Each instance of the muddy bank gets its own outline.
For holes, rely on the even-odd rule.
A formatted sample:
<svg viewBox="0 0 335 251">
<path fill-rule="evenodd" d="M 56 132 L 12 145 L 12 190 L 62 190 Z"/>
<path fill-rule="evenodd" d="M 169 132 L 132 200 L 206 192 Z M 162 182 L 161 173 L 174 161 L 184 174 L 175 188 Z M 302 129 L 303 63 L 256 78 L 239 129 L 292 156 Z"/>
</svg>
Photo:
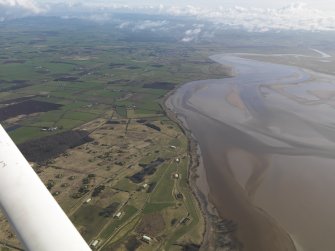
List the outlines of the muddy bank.
<svg viewBox="0 0 335 251">
<path fill-rule="evenodd" d="M 232 66 L 233 77 L 227 79 L 198 81 L 183 85 L 166 102 L 167 106 L 190 130 L 200 145 L 205 169 L 206 180 L 210 189 L 207 196 L 215 205 L 221 217 L 233 220 L 237 224 L 235 234 L 241 243 L 240 250 L 309 250 L 333 250 L 335 246 L 331 233 L 335 226 L 335 203 L 332 199 L 332 192 L 335 188 L 335 161 L 333 155 L 335 148 L 335 116 L 334 103 L 329 99 L 335 89 L 334 76 L 322 75 L 298 68 L 239 58 L 232 55 L 218 55 L 211 58 L 226 66 Z"/>
<path fill-rule="evenodd" d="M 202 206 L 204 215 L 206 216 L 206 231 L 204 240 L 202 250 L 252 250 L 258 251 L 279 250 L 295 250 L 294 245 L 289 235 L 270 217 L 265 212 L 254 207 L 249 200 L 248 196 L 244 192 L 234 178 L 226 153 L 231 151 L 222 147 L 222 143 L 227 139 L 222 135 L 231 134 L 231 132 L 221 130 L 221 123 L 217 124 L 213 132 L 213 122 L 209 119 L 207 125 L 202 120 L 203 130 L 197 130 L 187 124 L 195 125 L 200 116 L 205 120 L 207 119 L 199 114 L 194 114 L 189 110 L 186 116 L 178 113 L 179 121 L 187 129 L 192 128 L 192 134 L 188 134 L 193 144 L 193 155 L 197 152 L 197 161 L 193 166 L 193 178 L 191 183 Z M 224 221 L 231 221 L 234 226 L 230 229 L 225 225 L 226 231 L 220 231 L 220 224 Z M 167 105 L 172 111 L 174 109 L 172 104 L 168 100 Z M 198 145 L 200 141 L 200 149 L 196 152 Z M 201 150 L 201 157 L 199 154 Z"/>
</svg>

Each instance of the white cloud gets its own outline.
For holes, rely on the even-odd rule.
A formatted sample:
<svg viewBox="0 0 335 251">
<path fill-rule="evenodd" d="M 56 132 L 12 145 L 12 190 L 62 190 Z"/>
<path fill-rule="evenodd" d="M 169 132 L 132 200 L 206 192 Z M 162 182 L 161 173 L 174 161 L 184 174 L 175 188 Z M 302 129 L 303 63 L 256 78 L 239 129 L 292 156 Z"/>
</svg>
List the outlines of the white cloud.
<svg viewBox="0 0 335 251">
<path fill-rule="evenodd" d="M 101 23 L 102 24 L 107 22 L 111 20 L 112 18 L 112 14 L 106 13 L 102 13 L 104 14 L 92 14 L 85 17 L 85 19 L 97 22 L 97 23 Z"/>
<path fill-rule="evenodd" d="M 145 21 L 133 22 L 124 22 L 119 25 L 118 28 L 123 29 L 130 29 L 134 31 L 145 30 L 157 31 L 162 30 L 166 30 L 166 28 L 169 24 L 169 22 L 165 20 L 160 20 L 156 21 L 152 20 L 143 20 Z"/>
<path fill-rule="evenodd" d="M 41 10 L 35 2 L 30 0 L 0 0 L 0 6 L 4 8 L 4 7 L 9 8 L 19 8 L 24 9 L 30 11 L 34 13 L 39 13 Z"/>
<path fill-rule="evenodd" d="M 43 12 L 43 9 L 35 2 L 31 0 L 0 0 L 0 20 L 4 20 L 14 18 L 22 17 L 26 16 L 39 14 Z"/>
<path fill-rule="evenodd" d="M 335 11 L 323 11 L 309 7 L 310 6 L 302 3 L 296 3 L 280 8 L 251 8 L 239 7 L 227 8 L 219 7 L 215 9 L 200 7 L 189 5 L 183 7 L 177 6 L 167 6 L 163 5 L 153 6 L 147 6 L 133 7 L 125 5 L 105 4 L 89 4 L 90 8 L 93 6 L 97 6 L 105 11 L 119 11 L 136 12 L 159 15 L 185 16 L 192 17 L 202 20 L 210 21 L 216 24 L 222 28 L 232 28 L 245 29 L 249 31 L 253 31 L 262 32 L 270 30 L 307 30 L 311 31 L 322 30 L 335 30 Z"/>
<path fill-rule="evenodd" d="M 130 22 L 124 22 L 119 25 L 119 29 L 123 29 L 127 28 L 133 24 Z"/>
<path fill-rule="evenodd" d="M 184 42 L 189 42 L 197 40 L 202 30 L 201 28 L 196 28 L 194 29 L 190 29 L 185 32 L 185 36 L 183 37 L 181 41 Z"/>
<path fill-rule="evenodd" d="M 124 1 L 95 1 L 81 1 L 77 0 L 67 1 L 64 0 L 36 2 L 38 0 L 0 0 L 0 19 L 4 20 L 10 18 L 41 14 L 46 15 L 74 18 L 83 18 L 99 22 L 107 22 L 113 18 L 113 12 L 142 13 L 157 15 L 183 16 L 192 17 L 202 21 L 208 21 L 215 24 L 218 28 L 225 29 L 244 29 L 250 31 L 264 32 L 271 30 L 303 30 L 316 31 L 335 30 L 335 11 L 323 11 L 310 7 L 304 4 L 291 4 L 285 7 L 279 8 L 255 8 L 235 7 L 231 8 L 225 7 L 210 8 L 188 5 L 182 7 L 178 5 L 169 6 L 160 4 L 156 5 L 133 5 L 119 4 Z M 131 23 L 120 25 L 120 29 L 131 26 L 136 30 L 147 29 L 156 30 L 167 26 L 166 21 L 147 21 L 137 24 L 131 24 Z M 185 33 L 184 40 L 195 40 L 199 34 L 195 34 L 189 36 Z M 201 28 L 203 33 L 205 33 L 205 27 L 193 27 L 196 28 Z"/>
<path fill-rule="evenodd" d="M 203 20 L 207 20 L 227 28 L 241 28 L 250 31 L 259 31 L 259 32 L 271 30 L 308 30 L 312 31 L 321 30 L 335 30 L 335 12 L 327 12 L 311 8 L 307 5 L 302 3 L 293 4 L 280 8 L 265 9 L 259 8 L 246 8 L 242 7 L 226 8 L 221 7 L 215 10 L 211 9 L 207 9 L 191 6 L 187 6 L 182 8 L 172 7 L 166 7 L 165 12 L 171 15 L 182 16 L 191 16 Z"/>
<path fill-rule="evenodd" d="M 158 21 L 146 20 L 142 22 L 134 26 L 136 27 L 133 27 L 137 30 L 144 30 L 148 29 L 153 31 L 158 28 L 160 28 L 168 24 L 168 22 L 164 20 L 162 21 Z"/>
</svg>

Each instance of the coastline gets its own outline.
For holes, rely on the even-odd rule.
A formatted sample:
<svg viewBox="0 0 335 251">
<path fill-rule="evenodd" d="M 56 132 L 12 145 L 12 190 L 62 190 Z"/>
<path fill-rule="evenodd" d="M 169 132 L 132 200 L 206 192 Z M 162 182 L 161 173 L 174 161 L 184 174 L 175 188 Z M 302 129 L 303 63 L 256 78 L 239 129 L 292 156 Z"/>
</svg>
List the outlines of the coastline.
<svg viewBox="0 0 335 251">
<path fill-rule="evenodd" d="M 211 223 L 210 216 L 207 211 L 208 201 L 206 197 L 196 185 L 197 171 L 202 161 L 201 155 L 199 152 L 199 145 L 191 134 L 190 130 L 178 119 L 176 114 L 170 109 L 166 103 L 170 96 L 174 95 L 178 87 L 165 95 L 161 102 L 161 105 L 167 117 L 178 125 L 183 133 L 187 137 L 188 143 L 188 153 L 190 157 L 190 162 L 188 168 L 188 172 L 189 188 L 194 196 L 202 214 L 205 223 L 203 235 L 203 241 L 202 239 L 200 250 L 214 250 L 214 243 L 213 238 L 210 237 L 210 231 L 213 227 Z"/>
<path fill-rule="evenodd" d="M 232 251 L 238 251 L 242 250 L 242 244 L 238 241 L 234 231 L 229 231 L 221 234 L 221 239 L 217 234 L 216 230 L 220 231 L 220 227 L 227 225 L 227 219 L 222 219 L 208 195 L 210 194 L 210 190 L 207 178 L 199 143 L 193 135 L 186 122 L 181 120 L 178 116 L 167 103 L 168 100 L 183 84 L 164 96 L 161 102 L 161 106 L 165 112 L 167 117 L 178 125 L 183 133 L 188 138 L 188 153 L 190 157 L 190 163 L 188 169 L 188 173 L 189 187 L 197 202 L 205 223 L 202 242 L 199 250 L 210 251 L 217 250 L 217 244 L 223 241 L 222 245 L 230 247 Z M 201 179 L 201 185 L 197 184 L 198 179 Z M 208 190 L 206 195 L 203 190 Z M 200 170 L 202 173 L 198 174 Z M 229 220 L 228 224 L 230 224 Z"/>
</svg>

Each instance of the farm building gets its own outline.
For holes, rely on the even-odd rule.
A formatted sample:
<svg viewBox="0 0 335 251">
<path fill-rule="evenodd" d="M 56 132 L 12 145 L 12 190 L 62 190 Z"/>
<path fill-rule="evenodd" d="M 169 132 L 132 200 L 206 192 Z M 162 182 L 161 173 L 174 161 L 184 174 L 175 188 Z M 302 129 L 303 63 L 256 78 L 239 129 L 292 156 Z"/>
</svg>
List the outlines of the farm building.
<svg viewBox="0 0 335 251">
<path fill-rule="evenodd" d="M 99 243 L 99 240 L 93 240 L 91 244 L 90 243 L 90 247 L 93 249 L 96 249 Z"/>
<path fill-rule="evenodd" d="M 121 217 L 122 213 L 121 211 L 119 212 L 113 216 L 115 217 L 113 218 L 119 219 Z"/>
<path fill-rule="evenodd" d="M 143 234 L 142 239 L 143 241 L 149 243 L 152 241 L 152 238 L 148 237 L 150 236 L 144 235 Z"/>
</svg>

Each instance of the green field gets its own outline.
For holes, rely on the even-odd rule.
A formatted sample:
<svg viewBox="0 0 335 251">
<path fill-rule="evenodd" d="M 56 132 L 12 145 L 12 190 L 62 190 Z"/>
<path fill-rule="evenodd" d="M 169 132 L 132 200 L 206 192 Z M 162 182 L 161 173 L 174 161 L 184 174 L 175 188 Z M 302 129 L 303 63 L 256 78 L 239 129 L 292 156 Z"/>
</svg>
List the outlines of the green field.
<svg viewBox="0 0 335 251">
<path fill-rule="evenodd" d="M 54 21 L 51 29 L 46 18 L 46 24 L 33 21 L 28 25 L 21 23 L 0 24 L 0 46 L 3 52 L 0 62 L 0 112 L 10 108 L 10 115 L 0 121 L 5 128 L 11 129 L 9 134 L 17 144 L 27 143 L 53 135 L 84 128 L 95 138 L 93 142 L 67 151 L 60 154 L 48 164 L 38 164 L 42 179 L 47 185 L 50 180 L 56 180 L 52 191 L 89 244 L 97 238 L 100 242 L 98 250 L 123 249 L 131 235 L 139 241 L 143 231 L 152 231 L 156 241 L 151 246 L 141 242 L 141 250 L 153 250 L 155 246 L 173 250 L 174 245 L 200 244 L 203 222 L 199 207 L 188 185 L 188 169 L 187 140 L 178 126 L 167 118 L 161 104 L 166 94 L 183 83 L 194 80 L 223 77 L 223 71 L 215 71 L 209 66 L 207 56 L 213 52 L 205 46 L 198 44 L 187 46 L 181 43 L 152 40 L 143 42 L 139 40 L 130 41 L 125 39 L 127 34 L 103 25 L 99 26 L 68 22 L 63 20 Z M 143 168 L 138 164 L 149 164 L 158 158 L 164 158 L 164 163 L 157 167 L 155 172 L 145 175 L 142 182 L 136 183 L 129 178 Z M 99 215 L 108 205 L 116 201 L 120 204 L 121 218 L 106 217 Z M 38 102 L 61 105 L 56 109 L 52 108 L 40 111 L 35 107 Z M 151 226 L 150 217 L 157 217 L 164 226 Z M 161 130 L 156 130 L 138 122 L 140 119 L 156 125 Z M 92 193 L 101 186 L 109 188 L 94 197 Z M 185 225 L 178 223 L 188 214 L 191 221 Z M 176 165 L 175 158 L 186 157 L 180 164 Z M 84 188 L 85 192 L 77 197 L 72 196 Z M 108 120 L 119 121 L 116 125 L 106 123 Z M 95 176 L 86 183 L 88 173 Z M 176 193 L 183 194 L 183 198 L 176 199 Z M 175 173 L 180 174 L 178 179 L 172 178 Z M 12 243 L 19 245 L 16 239 L 11 238 Z M 170 150 L 171 145 L 177 146 L 177 150 Z M 93 202 L 89 203 L 84 202 L 91 197 Z M 0 234 L 0 240 L 9 241 Z M 15 100 L 22 97 L 27 100 Z"/>
</svg>

